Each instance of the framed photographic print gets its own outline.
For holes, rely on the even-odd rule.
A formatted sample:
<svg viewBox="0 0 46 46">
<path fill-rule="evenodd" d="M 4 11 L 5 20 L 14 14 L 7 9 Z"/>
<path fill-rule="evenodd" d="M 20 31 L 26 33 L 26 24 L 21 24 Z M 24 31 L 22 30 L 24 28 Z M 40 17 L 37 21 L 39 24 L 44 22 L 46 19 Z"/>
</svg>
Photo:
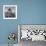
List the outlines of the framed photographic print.
<svg viewBox="0 0 46 46">
<path fill-rule="evenodd" d="M 17 5 L 3 5 L 3 19 L 17 19 Z"/>
<path fill-rule="evenodd" d="M 40 24 L 42 25 L 37 24 L 39 25 L 35 24 L 21 24 L 19 25 L 18 26 L 18 39 L 19 37 L 18 41 L 21 42 L 22 40 L 26 40 L 37 41 L 46 41 L 46 25 L 44 25 Z"/>
</svg>

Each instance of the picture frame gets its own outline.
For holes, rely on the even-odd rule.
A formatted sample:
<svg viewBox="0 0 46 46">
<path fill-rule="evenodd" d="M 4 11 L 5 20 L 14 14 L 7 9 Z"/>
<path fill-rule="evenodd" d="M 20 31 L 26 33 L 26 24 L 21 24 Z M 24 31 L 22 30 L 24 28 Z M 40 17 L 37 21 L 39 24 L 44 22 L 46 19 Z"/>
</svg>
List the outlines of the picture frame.
<svg viewBox="0 0 46 46">
<path fill-rule="evenodd" d="M 3 5 L 3 19 L 17 19 L 17 5 Z"/>
<path fill-rule="evenodd" d="M 27 41 L 27 40 L 31 40 L 31 41 L 46 41 L 46 24 L 20 24 L 18 25 L 18 40 L 20 43 L 22 40 L 26 40 Z M 28 30 L 28 33 L 27 30 Z M 25 32 L 26 31 L 26 32 Z M 26 36 L 27 36 L 27 37 Z M 26 37 L 26 38 L 25 37 Z"/>
</svg>

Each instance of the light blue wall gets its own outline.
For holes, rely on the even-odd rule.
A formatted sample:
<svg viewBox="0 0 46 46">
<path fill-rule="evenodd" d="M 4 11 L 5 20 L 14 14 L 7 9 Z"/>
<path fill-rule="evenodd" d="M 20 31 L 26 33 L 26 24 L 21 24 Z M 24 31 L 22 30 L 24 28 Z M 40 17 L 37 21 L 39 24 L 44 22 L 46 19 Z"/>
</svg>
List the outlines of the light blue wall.
<svg viewBox="0 0 46 46">
<path fill-rule="evenodd" d="M 46 24 L 46 0 L 0 0 L 0 43 L 8 43 L 8 41 L 7 37 L 9 33 L 10 32 L 18 32 L 17 27 L 18 24 Z M 6 5 L 12 4 L 12 5 L 16 4 L 18 6 L 17 11 L 17 16 L 18 16 L 17 20 L 3 20 L 3 5 L 7 4 Z M 16 34 L 17 34 L 18 33 L 16 33 Z M 17 40 L 16 41 L 17 43 Z"/>
<path fill-rule="evenodd" d="M 22 15 L 21 20 L 21 24 L 46 24 L 46 0 L 23 0 L 22 4 L 23 3 L 22 11 L 23 9 L 22 14 L 21 17 Z"/>
<path fill-rule="evenodd" d="M 11 32 L 16 32 L 16 36 L 18 33 L 18 31 L 17 28 L 18 30 L 17 26 L 20 21 L 20 17 L 21 13 L 20 14 L 21 10 L 21 4 L 20 3 L 22 2 L 15 0 L 0 0 L 0 44 L 4 43 L 2 44 L 8 43 L 8 34 Z M 3 17 L 3 5 L 10 5 L 8 4 L 14 5 L 18 5 L 18 19 L 16 20 L 4 20 Z M 18 37 L 15 42 L 17 43 L 18 41 L 17 42 Z"/>
</svg>

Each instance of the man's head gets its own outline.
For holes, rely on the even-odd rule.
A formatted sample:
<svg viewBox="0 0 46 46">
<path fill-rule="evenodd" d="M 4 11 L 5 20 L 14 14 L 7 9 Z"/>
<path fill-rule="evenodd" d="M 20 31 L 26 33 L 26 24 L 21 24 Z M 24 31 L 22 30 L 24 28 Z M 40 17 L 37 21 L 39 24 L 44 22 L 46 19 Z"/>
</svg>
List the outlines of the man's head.
<svg viewBox="0 0 46 46">
<path fill-rule="evenodd" d="M 12 9 L 10 8 L 8 8 L 8 13 L 12 13 Z"/>
</svg>

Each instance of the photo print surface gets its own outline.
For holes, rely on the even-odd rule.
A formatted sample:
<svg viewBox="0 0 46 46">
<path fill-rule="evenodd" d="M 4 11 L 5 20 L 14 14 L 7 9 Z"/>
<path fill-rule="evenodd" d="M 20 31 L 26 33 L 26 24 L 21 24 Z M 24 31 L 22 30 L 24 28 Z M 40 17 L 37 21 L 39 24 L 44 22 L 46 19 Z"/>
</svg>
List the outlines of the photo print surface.
<svg viewBox="0 0 46 46">
<path fill-rule="evenodd" d="M 20 25 L 20 40 L 26 40 L 39 41 L 46 41 L 46 25 Z"/>
<path fill-rule="evenodd" d="M 3 19 L 17 19 L 17 5 L 3 5 Z"/>
</svg>

